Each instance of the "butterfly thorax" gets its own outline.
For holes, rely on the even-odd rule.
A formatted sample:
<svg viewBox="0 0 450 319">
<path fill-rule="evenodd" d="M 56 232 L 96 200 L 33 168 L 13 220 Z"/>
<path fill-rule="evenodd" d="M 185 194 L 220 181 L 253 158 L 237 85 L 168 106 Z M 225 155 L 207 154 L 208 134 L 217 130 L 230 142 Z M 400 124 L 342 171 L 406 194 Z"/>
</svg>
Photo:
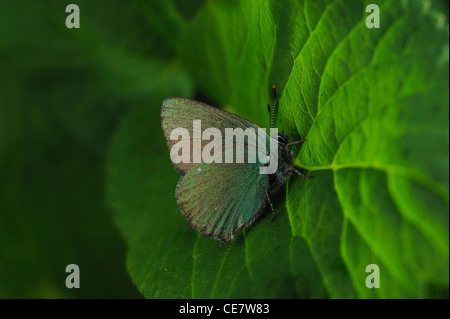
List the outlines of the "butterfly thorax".
<svg viewBox="0 0 450 319">
<path fill-rule="evenodd" d="M 284 184 L 285 184 L 292 172 L 291 168 L 294 158 L 294 154 L 289 145 L 288 146 L 289 140 L 287 134 L 283 132 L 281 136 L 280 134 L 278 140 L 279 141 L 278 148 L 278 167 L 277 171 L 273 174 L 269 175 L 269 179 L 270 183 L 272 189 L 275 189 Z"/>
</svg>

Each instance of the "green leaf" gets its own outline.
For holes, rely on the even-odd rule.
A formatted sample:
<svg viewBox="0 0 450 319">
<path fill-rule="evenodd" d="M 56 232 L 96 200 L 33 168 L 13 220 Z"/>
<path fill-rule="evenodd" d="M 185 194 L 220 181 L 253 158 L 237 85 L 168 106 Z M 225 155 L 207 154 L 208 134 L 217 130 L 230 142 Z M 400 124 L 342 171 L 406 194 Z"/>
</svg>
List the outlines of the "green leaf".
<svg viewBox="0 0 450 319">
<path fill-rule="evenodd" d="M 181 55 L 184 65 L 203 92 L 218 104 L 265 127 L 269 126 L 265 105 L 271 101 L 270 86 L 276 84 L 279 95 L 278 128 L 286 131 L 293 141 L 300 137 L 310 140 L 297 153 L 295 164 L 316 177 L 309 181 L 294 176 L 273 200 L 278 218 L 271 224 L 269 213 L 230 244 L 223 244 L 195 233 L 181 215 L 174 196 L 178 174 L 173 169 L 156 114 L 161 106 L 156 104 L 137 110 L 124 120 L 115 137 L 109 163 L 108 199 L 115 212 L 115 219 L 128 242 L 129 252 L 127 264 L 133 280 L 147 298 L 289 298 L 293 297 L 316 298 L 372 298 L 428 297 L 448 295 L 449 252 L 448 185 L 449 144 L 448 115 L 448 28 L 443 15 L 423 1 L 209 1 L 197 14 L 185 32 Z M 367 29 L 365 8 L 370 2 L 380 5 L 381 29 Z M 366 288 L 366 267 L 376 263 L 380 269 L 380 289 Z"/>
</svg>

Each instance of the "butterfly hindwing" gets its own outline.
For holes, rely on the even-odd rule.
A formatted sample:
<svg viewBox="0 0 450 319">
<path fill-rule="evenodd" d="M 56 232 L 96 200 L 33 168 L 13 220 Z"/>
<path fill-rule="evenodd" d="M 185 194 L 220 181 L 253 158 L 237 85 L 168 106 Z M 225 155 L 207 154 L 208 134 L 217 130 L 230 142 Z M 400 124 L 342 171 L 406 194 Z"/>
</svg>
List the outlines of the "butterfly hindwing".
<svg viewBox="0 0 450 319">
<path fill-rule="evenodd" d="M 246 163 L 240 164 L 233 164 L 200 163 L 179 180 L 176 192 L 176 196 L 182 212 L 193 228 L 201 232 L 207 237 L 213 237 L 222 241 L 230 241 L 245 226 L 251 225 L 261 212 L 264 206 L 266 193 L 269 187 L 269 180 L 268 175 L 259 174 L 259 165 Z"/>
</svg>

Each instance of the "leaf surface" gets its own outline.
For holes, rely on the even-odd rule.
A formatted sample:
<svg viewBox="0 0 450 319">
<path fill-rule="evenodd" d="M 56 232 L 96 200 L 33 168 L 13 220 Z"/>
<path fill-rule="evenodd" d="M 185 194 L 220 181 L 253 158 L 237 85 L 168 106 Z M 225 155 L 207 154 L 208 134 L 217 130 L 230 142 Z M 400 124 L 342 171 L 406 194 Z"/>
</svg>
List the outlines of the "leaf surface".
<svg viewBox="0 0 450 319">
<path fill-rule="evenodd" d="M 159 122 L 154 115 L 161 106 L 156 103 L 135 111 L 123 123 L 116 135 L 109 162 L 109 200 L 115 212 L 115 218 L 129 244 L 128 267 L 134 281 L 147 298 L 325 298 L 397 298 L 434 296 L 439 291 L 448 294 L 449 255 L 448 182 L 449 146 L 448 115 L 448 26 L 443 15 L 422 1 L 369 1 L 380 5 L 381 29 L 367 29 L 365 22 L 367 1 L 209 1 L 197 14 L 185 31 L 181 55 L 184 65 L 200 89 L 217 104 L 264 127 L 269 127 L 265 105 L 271 101 L 270 86 L 276 84 L 279 95 L 279 108 L 276 126 L 288 133 L 292 140 L 305 137 L 309 140 L 296 154 L 295 165 L 315 176 L 311 181 L 292 177 L 283 191 L 273 198 L 278 217 L 272 225 L 267 213 L 249 230 L 228 245 L 207 239 L 191 229 L 180 213 L 174 197 L 178 176 L 172 166 Z M 371 263 L 380 267 L 381 287 L 373 290 L 366 287 L 366 267 Z"/>
</svg>

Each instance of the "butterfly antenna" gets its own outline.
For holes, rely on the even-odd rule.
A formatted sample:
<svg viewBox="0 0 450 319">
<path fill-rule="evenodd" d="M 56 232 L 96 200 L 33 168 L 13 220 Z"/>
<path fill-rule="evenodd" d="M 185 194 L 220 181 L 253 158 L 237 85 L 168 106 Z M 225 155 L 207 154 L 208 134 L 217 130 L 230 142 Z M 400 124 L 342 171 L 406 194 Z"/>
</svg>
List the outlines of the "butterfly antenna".
<svg viewBox="0 0 450 319">
<path fill-rule="evenodd" d="M 272 86 L 273 102 L 273 107 L 271 117 L 270 128 L 271 128 L 275 127 L 273 126 L 274 118 L 276 111 L 277 102 L 276 87 L 275 85 Z"/>
</svg>

